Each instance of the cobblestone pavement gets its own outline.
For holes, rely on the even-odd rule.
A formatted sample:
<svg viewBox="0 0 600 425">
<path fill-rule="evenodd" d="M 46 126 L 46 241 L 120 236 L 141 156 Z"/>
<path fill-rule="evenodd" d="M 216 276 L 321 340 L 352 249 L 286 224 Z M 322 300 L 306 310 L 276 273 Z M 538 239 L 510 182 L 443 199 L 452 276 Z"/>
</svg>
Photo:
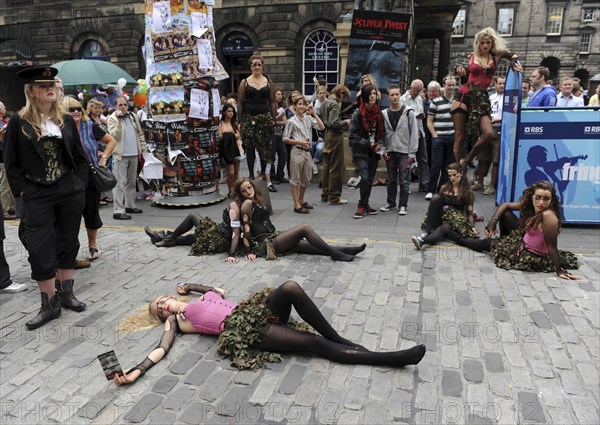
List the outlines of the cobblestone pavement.
<svg viewBox="0 0 600 425">
<path fill-rule="evenodd" d="M 35 331 L 27 331 L 23 324 L 39 310 L 39 293 L 32 283 L 26 293 L 0 295 L 0 423 L 108 424 L 119 423 L 298 424 L 469 423 L 513 423 L 598 424 L 600 343 L 598 228 L 565 228 L 558 244 L 575 249 L 582 265 L 578 273 L 587 277 L 581 282 L 560 281 L 553 275 L 507 271 L 496 268 L 487 256 L 446 244 L 416 252 L 407 236 L 415 232 L 427 205 L 420 195 L 411 197 L 407 222 L 392 213 L 351 221 L 354 206 L 328 207 L 315 203 L 317 213 L 304 218 L 323 232 L 329 241 L 359 243 L 368 239 L 370 247 L 353 263 L 335 263 L 324 257 L 290 255 L 271 262 L 224 264 L 222 256 L 190 257 L 185 246 L 162 250 L 151 245 L 140 227 L 146 222 L 169 228 L 189 211 L 150 209 L 123 228 L 109 218 L 111 211 L 103 210 L 106 225 L 98 237 L 103 256 L 88 269 L 76 272 L 76 295 L 89 304 L 81 314 L 65 310 L 60 318 Z M 190 335 L 178 337 L 169 355 L 133 385 L 119 388 L 106 381 L 96 356 L 113 348 L 124 368 L 137 364 L 159 342 L 161 329 L 118 334 L 114 327 L 131 310 L 145 305 L 157 294 L 173 292 L 176 282 L 189 281 L 227 288 L 229 299 L 240 300 L 265 286 L 276 286 L 290 279 L 299 282 L 343 336 L 374 350 L 397 350 L 425 342 L 428 351 L 420 365 L 400 369 L 343 365 L 300 355 L 284 355 L 284 361 L 255 372 L 238 371 L 217 354 L 215 337 Z M 8 223 L 5 249 L 15 282 L 29 282 L 29 266 L 16 238 L 17 225 Z M 274 197 L 275 224 L 283 230 L 297 219 L 290 211 L 289 195 Z M 374 189 L 374 205 L 384 205 L 385 193 Z M 475 206 L 489 217 L 494 203 Z M 204 211 L 217 220 L 222 205 Z M 318 199 L 318 192 L 311 190 L 309 200 Z M 349 193 L 354 202 L 359 194 Z"/>
</svg>

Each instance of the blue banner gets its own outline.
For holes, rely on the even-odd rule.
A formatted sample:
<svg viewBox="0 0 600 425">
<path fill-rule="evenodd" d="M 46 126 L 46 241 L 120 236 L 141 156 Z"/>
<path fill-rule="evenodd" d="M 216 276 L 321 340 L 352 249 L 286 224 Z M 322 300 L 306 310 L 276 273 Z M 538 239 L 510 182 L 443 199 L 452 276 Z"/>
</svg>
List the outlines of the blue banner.
<svg viewBox="0 0 600 425">
<path fill-rule="evenodd" d="M 525 109 L 521 112 L 517 133 L 518 139 L 513 161 L 514 189 L 510 200 L 518 200 L 525 188 L 539 180 L 547 180 L 553 183 L 561 200 L 564 223 L 600 223 L 600 111 L 596 109 L 587 109 L 569 110 L 557 108 L 545 111 Z"/>
<path fill-rule="evenodd" d="M 511 193 L 514 185 L 514 176 L 512 170 L 513 165 L 517 131 L 521 107 L 522 74 L 509 68 L 505 84 L 505 91 L 503 99 L 502 120 L 501 138 L 499 164 L 498 183 L 496 195 L 496 204 L 498 205 L 508 201 L 511 197 Z"/>
</svg>

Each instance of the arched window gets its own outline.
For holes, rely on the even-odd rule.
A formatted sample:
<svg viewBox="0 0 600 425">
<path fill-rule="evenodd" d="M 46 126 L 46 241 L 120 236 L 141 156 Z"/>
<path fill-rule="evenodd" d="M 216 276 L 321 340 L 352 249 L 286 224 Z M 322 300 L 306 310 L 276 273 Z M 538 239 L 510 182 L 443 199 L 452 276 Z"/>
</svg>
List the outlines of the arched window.
<svg viewBox="0 0 600 425">
<path fill-rule="evenodd" d="M 335 38 L 332 33 L 326 30 L 317 30 L 310 33 L 307 37 L 304 43 L 303 54 L 303 66 L 304 74 L 303 90 L 305 95 L 312 95 L 315 91 L 314 79 L 319 81 L 326 80 L 328 84 L 328 88 L 331 89 L 338 84 L 339 66 L 339 47 Z"/>
<path fill-rule="evenodd" d="M 108 60 L 107 52 L 105 48 L 101 42 L 97 40 L 92 39 L 88 39 L 81 44 L 79 51 L 79 58 L 84 59 Z"/>
</svg>

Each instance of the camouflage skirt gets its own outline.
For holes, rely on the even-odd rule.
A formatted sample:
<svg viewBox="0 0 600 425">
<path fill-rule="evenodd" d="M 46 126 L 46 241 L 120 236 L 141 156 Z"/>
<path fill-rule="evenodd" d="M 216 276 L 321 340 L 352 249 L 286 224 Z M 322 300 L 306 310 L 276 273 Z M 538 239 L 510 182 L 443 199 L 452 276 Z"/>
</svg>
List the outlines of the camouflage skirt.
<svg viewBox="0 0 600 425">
<path fill-rule="evenodd" d="M 555 272 L 555 268 L 549 256 L 540 256 L 532 253 L 525 249 L 523 238 L 523 230 L 517 229 L 506 236 L 493 240 L 491 248 L 491 252 L 492 258 L 496 266 L 508 270 L 517 270 L 533 272 Z M 579 265 L 576 257 L 572 252 L 559 250 L 558 252 L 561 267 L 568 269 L 578 269 Z"/>
<path fill-rule="evenodd" d="M 480 135 L 480 122 L 482 117 L 486 116 L 490 116 L 491 110 L 491 104 L 487 92 L 486 92 L 474 84 L 470 83 L 468 92 L 471 97 L 471 103 L 468 114 L 465 131 L 465 134 L 467 138 L 469 148 L 471 148 L 477 141 Z"/>
<path fill-rule="evenodd" d="M 221 355 L 232 360 L 232 365 L 240 369 L 247 369 L 254 370 L 263 366 L 265 362 L 281 362 L 282 358 L 280 354 L 260 350 L 260 344 L 269 325 L 278 323 L 279 318 L 272 313 L 267 306 L 268 298 L 276 288 L 268 287 L 254 294 L 235 308 L 230 316 L 226 318 L 223 329 L 218 338 L 218 350 Z M 289 320 L 286 326 L 299 331 L 315 333 L 313 329 L 305 323 Z"/>
<path fill-rule="evenodd" d="M 266 236 L 262 236 L 258 238 L 253 238 L 252 241 L 253 248 L 253 252 L 259 257 L 267 258 L 269 253 L 268 250 L 268 245 L 272 245 L 272 241 L 278 236 L 284 232 L 279 231 L 275 231 L 275 232 L 267 234 Z M 285 253 L 275 253 L 279 256 L 285 255 Z"/>
<path fill-rule="evenodd" d="M 259 156 L 262 163 L 266 165 L 270 162 L 271 152 L 271 148 L 270 143 L 275 130 L 273 122 L 273 118 L 271 114 L 261 114 L 257 115 L 245 115 L 240 126 L 240 131 L 241 139 L 248 151 L 258 150 Z"/>
<path fill-rule="evenodd" d="M 207 217 L 203 217 L 199 224 L 196 227 L 194 235 L 195 236 L 195 240 L 191 247 L 189 255 L 199 256 L 204 255 L 209 255 L 228 252 L 231 242 L 227 236 L 225 230 L 222 225 L 218 225 L 211 219 Z"/>
<path fill-rule="evenodd" d="M 442 215 L 442 222 L 450 225 L 452 230 L 460 234 L 466 238 L 479 239 L 479 235 L 473 234 L 471 230 L 473 226 L 470 225 L 465 214 L 458 210 L 450 208 L 446 208 Z M 426 214 L 424 221 L 421 226 L 421 229 L 425 231 L 427 230 L 427 222 L 428 218 Z"/>
</svg>

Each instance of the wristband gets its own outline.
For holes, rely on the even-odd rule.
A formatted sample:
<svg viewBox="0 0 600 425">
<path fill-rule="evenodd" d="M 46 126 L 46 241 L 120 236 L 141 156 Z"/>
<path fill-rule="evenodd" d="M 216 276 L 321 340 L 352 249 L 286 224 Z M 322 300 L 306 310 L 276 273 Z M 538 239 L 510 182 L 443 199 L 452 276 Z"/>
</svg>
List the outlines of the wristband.
<svg viewBox="0 0 600 425">
<path fill-rule="evenodd" d="M 101 157 L 102 158 L 106 158 L 104 159 L 109 158 L 107 156 L 103 154 Z"/>
</svg>

